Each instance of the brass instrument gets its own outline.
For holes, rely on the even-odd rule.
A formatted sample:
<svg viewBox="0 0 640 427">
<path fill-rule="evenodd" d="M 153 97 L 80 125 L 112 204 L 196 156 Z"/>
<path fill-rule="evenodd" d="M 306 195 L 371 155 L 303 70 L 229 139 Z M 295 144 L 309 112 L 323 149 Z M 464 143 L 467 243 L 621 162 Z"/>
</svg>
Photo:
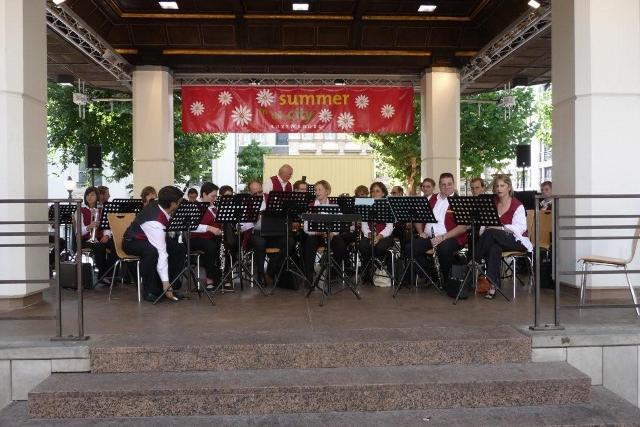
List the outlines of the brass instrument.
<svg viewBox="0 0 640 427">
<path fill-rule="evenodd" d="M 91 217 L 90 222 L 92 223 L 98 221 L 99 215 L 99 209 L 97 208 L 92 208 L 90 209 L 91 213 Z M 98 241 L 96 238 L 97 229 L 98 227 L 97 226 L 91 229 L 89 241 L 87 242 L 92 243 L 97 243 Z"/>
</svg>

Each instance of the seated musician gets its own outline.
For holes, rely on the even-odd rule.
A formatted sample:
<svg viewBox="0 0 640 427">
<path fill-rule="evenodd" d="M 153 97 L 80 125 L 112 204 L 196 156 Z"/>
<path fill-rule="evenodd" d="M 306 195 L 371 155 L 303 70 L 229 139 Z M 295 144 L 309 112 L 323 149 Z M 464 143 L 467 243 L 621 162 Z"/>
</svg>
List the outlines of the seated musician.
<svg viewBox="0 0 640 427">
<path fill-rule="evenodd" d="M 392 235 L 392 238 L 399 241 L 400 247 L 404 247 L 404 245 L 407 240 L 407 231 L 410 226 L 409 224 L 402 222 L 398 222 L 394 224 Z M 396 197 L 404 197 L 404 190 L 402 186 L 394 186 L 391 190 L 391 196 Z"/>
<path fill-rule="evenodd" d="M 252 224 L 242 224 L 243 233 L 249 233 L 248 247 L 254 250 L 255 260 L 259 282 L 267 286 L 272 286 L 275 277 L 286 255 L 285 250 L 286 237 L 261 237 L 261 217 L 257 222 Z M 251 195 L 263 195 L 262 184 L 258 181 L 253 180 L 246 185 Z M 267 247 L 280 249 L 280 252 L 271 257 L 265 272 L 265 267 L 264 267 Z M 264 200 L 260 210 L 266 209 L 266 203 Z"/>
<path fill-rule="evenodd" d="M 356 187 L 354 191 L 354 196 L 357 197 L 361 198 L 362 197 L 369 197 L 369 190 L 366 186 L 362 185 L 360 185 Z"/>
<path fill-rule="evenodd" d="M 307 182 L 302 180 L 297 180 L 299 181 L 294 182 L 293 187 L 293 191 L 296 192 L 301 192 L 306 193 L 308 188 L 308 184 Z"/>
<path fill-rule="evenodd" d="M 472 196 L 477 197 L 483 195 L 485 192 L 486 188 L 484 180 L 480 177 L 474 177 L 470 182 L 470 187 Z"/>
<path fill-rule="evenodd" d="M 202 259 L 206 272 L 206 286 L 207 290 L 213 290 L 217 285 L 221 279 L 220 258 L 220 254 L 222 230 L 221 224 L 216 222 L 217 209 L 214 207 L 214 203 L 217 198 L 218 186 L 210 182 L 206 182 L 201 186 L 200 195 L 201 202 L 208 202 L 209 206 L 196 230 L 191 233 L 191 238 L 190 245 L 191 249 L 204 252 Z"/>
<path fill-rule="evenodd" d="M 97 187 L 89 187 L 85 190 L 84 197 L 84 202 L 81 208 L 82 218 L 81 230 L 82 240 L 82 248 L 91 248 L 95 263 L 98 270 L 98 277 L 102 277 L 110 267 L 116 260 L 116 256 L 115 249 L 110 230 L 101 230 L 99 222 L 101 209 L 97 207 L 100 196 Z M 91 240 L 92 233 L 95 233 L 95 241 Z"/>
<path fill-rule="evenodd" d="M 198 197 L 198 192 L 195 188 L 191 187 L 193 188 L 189 188 L 187 192 L 187 199 L 189 202 L 193 202 L 197 201 Z"/>
<path fill-rule="evenodd" d="M 540 184 L 541 192 L 545 199 L 540 200 L 540 210 L 547 211 L 551 211 L 553 206 L 552 187 L 552 181 L 545 181 Z"/>
<path fill-rule="evenodd" d="M 413 245 L 414 258 L 421 267 L 417 272 L 423 279 L 428 271 L 427 262 L 427 251 L 432 248 L 436 248 L 437 255 L 442 275 L 446 281 L 449 276 L 455 253 L 464 247 L 467 241 L 466 226 L 456 224 L 453 214 L 449 209 L 449 197 L 455 196 L 455 186 L 453 174 L 445 172 L 440 175 L 439 182 L 440 193 L 430 198 L 429 202 L 438 223 L 414 224 L 418 237 L 413 240 Z M 405 257 L 410 255 L 410 242 L 404 248 Z"/>
<path fill-rule="evenodd" d="M 168 236 L 166 231 L 171 217 L 182 200 L 183 194 L 178 188 L 171 186 L 165 186 L 159 190 L 157 201 L 152 201 L 140 212 L 124 234 L 123 248 L 126 253 L 141 257 L 140 267 L 145 300 L 154 301 L 164 290 L 169 288 L 171 280 L 175 280 L 185 263 L 186 248 L 175 239 Z M 171 290 L 164 295 L 168 299 L 174 301 L 179 300 Z M 181 284 L 179 280 L 172 286 L 174 290 L 179 289 Z"/>
<path fill-rule="evenodd" d="M 506 175 L 496 175 L 493 181 L 493 188 L 494 198 L 502 226 L 482 227 L 480 231 L 481 235 L 476 245 L 475 255 L 476 261 L 485 260 L 487 276 L 492 284 L 490 291 L 484 297 L 492 300 L 496 291 L 495 286 L 500 286 L 500 271 L 502 251 L 532 252 L 533 248 L 532 244 L 527 236 L 527 227 L 526 214 L 522 203 L 514 197 L 511 179 Z"/>
<path fill-rule="evenodd" d="M 308 222 L 304 221 L 304 228 L 305 235 L 303 247 L 304 269 L 305 274 L 309 282 L 307 286 L 312 285 L 314 278 L 314 268 L 316 253 L 319 246 L 326 244 L 326 232 L 310 231 Z M 339 264 L 343 261 L 346 255 L 346 246 L 340 234 L 332 232 L 330 233 L 331 241 L 331 247 L 333 259 Z M 329 196 L 331 192 L 331 185 L 325 180 L 321 180 L 315 183 L 315 188 L 316 198 L 311 205 L 314 206 L 329 204 Z"/>
<path fill-rule="evenodd" d="M 393 188 L 392 186 L 391 193 L 390 191 L 391 196 L 399 197 L 404 196 L 404 190 L 402 186 L 394 186 Z"/>
<path fill-rule="evenodd" d="M 234 191 L 232 187 L 228 185 L 224 185 L 220 187 L 219 192 L 218 192 L 220 196 L 230 196 L 234 194 Z"/>
<path fill-rule="evenodd" d="M 363 276 L 363 283 L 373 283 L 373 265 L 370 264 L 372 252 L 372 239 L 373 241 L 373 255 L 380 260 L 387 259 L 388 271 L 391 272 L 391 268 L 390 257 L 387 257 L 388 251 L 393 245 L 393 240 L 391 236 L 393 229 L 393 223 L 375 223 L 372 231 L 368 222 L 362 222 L 361 229 L 363 237 L 358 245 L 358 249 L 362 259 L 363 268 L 369 266 L 368 271 L 364 271 Z M 385 185 L 381 182 L 373 182 L 370 187 L 369 192 L 374 199 L 384 198 L 388 195 L 388 191 Z"/>
<path fill-rule="evenodd" d="M 110 200 L 110 192 L 108 187 L 106 186 L 99 186 L 98 188 L 99 198 L 98 203 L 100 206 L 105 204 L 106 203 Z"/>
<path fill-rule="evenodd" d="M 142 189 L 140 196 L 142 200 L 143 204 L 143 207 L 146 207 L 151 200 L 155 200 L 157 197 L 157 193 L 154 187 L 150 186 L 147 186 Z"/>
<path fill-rule="evenodd" d="M 436 196 L 437 196 L 434 192 L 436 184 L 434 180 L 431 178 L 426 178 L 422 181 L 421 185 L 421 189 L 424 197 L 427 197 L 430 203 L 434 199 L 433 203 L 435 203 Z"/>
<path fill-rule="evenodd" d="M 222 223 L 224 249 L 225 253 L 225 259 L 223 277 L 227 279 L 226 283 L 223 284 L 225 288 L 230 289 L 233 287 L 231 281 L 231 275 L 229 274 L 231 263 L 235 263 L 237 256 L 237 231 L 235 225 L 231 223 Z M 228 185 L 224 185 L 220 187 L 218 194 L 221 196 L 230 196 L 234 195 L 234 191 L 232 187 Z M 228 262 L 230 258 L 231 262 Z"/>
</svg>

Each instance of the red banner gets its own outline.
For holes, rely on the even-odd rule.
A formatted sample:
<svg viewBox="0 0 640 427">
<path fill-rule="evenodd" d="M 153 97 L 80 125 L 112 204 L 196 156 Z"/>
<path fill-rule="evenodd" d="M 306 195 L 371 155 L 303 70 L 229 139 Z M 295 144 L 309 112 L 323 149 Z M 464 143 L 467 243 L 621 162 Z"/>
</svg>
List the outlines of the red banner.
<svg viewBox="0 0 640 427">
<path fill-rule="evenodd" d="M 184 86 L 182 90 L 182 127 L 185 132 L 248 132 L 309 133 L 328 132 L 343 133 L 360 132 L 383 133 L 411 133 L 413 129 L 413 87 L 306 87 L 284 86 Z"/>
</svg>

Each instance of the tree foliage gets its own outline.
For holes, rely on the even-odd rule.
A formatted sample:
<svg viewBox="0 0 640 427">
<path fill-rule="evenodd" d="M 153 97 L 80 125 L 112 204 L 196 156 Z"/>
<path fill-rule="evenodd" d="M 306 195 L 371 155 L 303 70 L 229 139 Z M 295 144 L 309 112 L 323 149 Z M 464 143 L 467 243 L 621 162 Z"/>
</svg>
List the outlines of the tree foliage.
<svg viewBox="0 0 640 427">
<path fill-rule="evenodd" d="M 549 89 L 541 93 L 541 94 L 536 101 L 535 108 L 537 119 L 539 125 L 535 135 L 545 146 L 550 147 L 552 146 L 552 113 L 553 109 L 552 102 L 552 91 Z"/>
<path fill-rule="evenodd" d="M 364 133 L 354 134 L 356 140 L 370 145 L 376 153 L 379 158 L 387 165 L 392 177 L 402 181 L 410 193 L 415 189 L 420 172 L 421 147 L 420 138 L 420 108 L 419 97 L 414 97 L 414 128 L 412 133 L 402 134 L 386 134 Z"/>
<path fill-rule="evenodd" d="M 245 184 L 253 180 L 263 181 L 263 177 L 264 155 L 271 153 L 271 149 L 260 146 L 258 142 L 254 140 L 252 140 L 249 145 L 244 148 L 238 155 L 238 172 L 241 182 L 245 183 Z"/>
<path fill-rule="evenodd" d="M 528 88 L 511 90 L 511 94 L 515 97 L 516 103 L 509 114 L 505 108 L 499 105 L 499 101 L 507 94 L 503 91 L 485 93 L 469 96 L 464 99 L 474 101 L 491 101 L 491 103 L 473 103 L 465 102 L 461 104 L 461 174 L 467 178 L 478 176 L 488 168 L 500 169 L 503 165 L 504 161 L 515 157 L 516 146 L 520 144 L 529 144 L 537 129 L 538 124 L 530 119 L 534 111 L 534 96 L 532 90 Z"/>
<path fill-rule="evenodd" d="M 48 86 L 47 121 L 49 151 L 60 154 L 59 165 L 64 168 L 71 164 L 81 163 L 84 159 L 86 145 L 101 145 L 103 158 L 110 164 L 113 174 L 105 178 L 111 181 L 117 181 L 131 175 L 133 165 L 132 142 L 132 114 L 130 102 L 92 103 L 86 106 L 85 119 L 78 116 L 78 107 L 73 103 L 72 96 L 74 88 L 49 82 Z M 177 93 L 174 97 L 174 154 L 175 160 L 174 173 L 176 182 L 197 181 L 211 178 L 211 159 L 217 157 L 224 148 L 224 134 L 185 134 L 181 128 L 181 100 Z M 86 93 L 91 99 L 100 98 L 129 98 L 119 92 L 87 88 Z"/>
</svg>

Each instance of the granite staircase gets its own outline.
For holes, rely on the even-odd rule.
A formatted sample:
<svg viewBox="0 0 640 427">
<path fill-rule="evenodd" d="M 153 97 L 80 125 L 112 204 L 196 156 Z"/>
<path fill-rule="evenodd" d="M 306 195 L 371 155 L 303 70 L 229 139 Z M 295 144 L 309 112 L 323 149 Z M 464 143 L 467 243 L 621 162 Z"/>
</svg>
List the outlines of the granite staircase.
<svg viewBox="0 0 640 427">
<path fill-rule="evenodd" d="M 419 424 L 436 413 L 449 417 L 447 423 L 462 414 L 468 417 L 498 417 L 507 423 L 523 420 L 523 412 L 553 414 L 585 413 L 585 425 L 594 425 L 594 405 L 589 377 L 564 362 L 530 363 L 530 339 L 509 327 L 492 328 L 439 328 L 364 330 L 312 334 L 286 333 L 256 333 L 244 336 L 232 334 L 190 335 L 175 337 L 169 342 L 158 342 L 157 337 L 108 340 L 103 340 L 91 349 L 91 373 L 53 375 L 29 393 L 27 412 L 32 419 L 95 419 L 107 420 L 122 417 L 152 417 L 156 425 L 171 425 L 179 417 L 188 417 L 188 424 L 253 425 L 377 425 L 394 424 L 409 417 Z M 535 416 L 533 425 L 552 425 Z M 609 425 L 617 424 L 606 415 L 603 419 Z M 616 399 L 608 395 L 597 400 Z M 609 402 L 604 408 L 616 406 Z"/>
</svg>

